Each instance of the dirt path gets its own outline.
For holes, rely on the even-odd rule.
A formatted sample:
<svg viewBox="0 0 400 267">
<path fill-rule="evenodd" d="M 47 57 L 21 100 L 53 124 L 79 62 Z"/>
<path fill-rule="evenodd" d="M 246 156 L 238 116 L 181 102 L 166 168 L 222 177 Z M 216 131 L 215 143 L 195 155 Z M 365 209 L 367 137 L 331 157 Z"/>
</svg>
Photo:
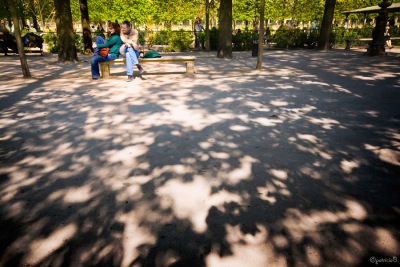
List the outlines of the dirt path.
<svg viewBox="0 0 400 267">
<path fill-rule="evenodd" d="M 21 79 L 18 57 L 0 57 L 0 163 L 0 266 L 241 266 L 372 266 L 397 259 L 400 253 L 399 227 L 400 223 L 399 179 L 400 169 L 400 63 L 396 54 L 385 57 L 364 57 L 357 51 L 268 51 L 264 54 L 264 71 L 254 71 L 256 60 L 248 53 L 234 53 L 234 60 L 217 60 L 213 54 L 197 53 L 195 77 L 185 76 L 184 64 L 144 65 L 148 73 L 131 83 L 125 83 L 124 67 L 113 66 L 113 78 L 90 84 L 89 57 L 82 57 L 78 64 L 58 65 L 55 56 L 28 56 L 33 79 Z"/>
</svg>

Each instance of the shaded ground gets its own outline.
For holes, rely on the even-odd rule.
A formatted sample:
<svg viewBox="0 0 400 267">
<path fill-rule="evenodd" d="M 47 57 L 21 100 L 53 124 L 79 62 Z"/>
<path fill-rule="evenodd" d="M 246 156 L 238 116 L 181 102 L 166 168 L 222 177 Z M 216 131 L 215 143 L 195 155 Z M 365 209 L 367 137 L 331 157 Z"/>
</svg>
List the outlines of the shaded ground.
<svg viewBox="0 0 400 267">
<path fill-rule="evenodd" d="M 29 62 L 34 79 L 21 79 L 18 57 L 0 57 L 1 76 L 0 81 L 0 230 L 0 266 L 253 266 L 373 266 L 400 258 L 399 228 L 400 222 L 399 180 L 400 168 L 400 70 L 399 57 L 365 57 L 355 51 L 332 51 L 325 53 L 310 51 L 265 51 L 264 71 L 254 71 L 256 60 L 248 53 L 234 53 L 234 60 L 217 60 L 213 54 L 199 53 L 195 77 L 184 76 L 185 67 L 179 64 L 143 65 L 149 73 L 131 83 L 125 83 L 124 67 L 112 66 L 113 79 L 89 84 L 90 70 L 88 58 L 77 64 L 57 65 L 55 56 L 29 56 Z"/>
</svg>

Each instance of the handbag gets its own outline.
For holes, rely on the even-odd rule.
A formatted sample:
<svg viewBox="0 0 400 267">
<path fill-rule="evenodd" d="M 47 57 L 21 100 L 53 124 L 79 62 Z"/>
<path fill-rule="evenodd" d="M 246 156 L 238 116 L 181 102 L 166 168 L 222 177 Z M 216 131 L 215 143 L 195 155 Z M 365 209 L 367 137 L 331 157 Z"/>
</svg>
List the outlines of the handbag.
<svg viewBox="0 0 400 267">
<path fill-rule="evenodd" d="M 102 57 L 107 57 L 110 50 L 110 48 L 100 48 L 98 54 Z"/>
</svg>

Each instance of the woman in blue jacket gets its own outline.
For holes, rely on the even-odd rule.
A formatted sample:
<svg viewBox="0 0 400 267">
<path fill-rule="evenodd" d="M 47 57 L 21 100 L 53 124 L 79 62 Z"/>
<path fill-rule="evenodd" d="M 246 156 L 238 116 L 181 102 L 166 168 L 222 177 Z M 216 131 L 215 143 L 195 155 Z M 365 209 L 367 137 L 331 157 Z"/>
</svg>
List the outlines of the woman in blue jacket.
<svg viewBox="0 0 400 267">
<path fill-rule="evenodd" d="M 119 52 L 120 48 L 123 43 L 120 37 L 120 25 L 117 23 L 112 23 L 109 29 L 111 35 L 110 36 L 104 44 L 98 44 L 94 43 L 92 48 L 110 48 L 110 50 L 107 56 L 103 57 L 99 55 L 94 55 L 91 59 L 91 70 L 92 76 L 91 80 L 98 80 L 100 77 L 99 63 L 113 60 L 119 57 Z"/>
</svg>

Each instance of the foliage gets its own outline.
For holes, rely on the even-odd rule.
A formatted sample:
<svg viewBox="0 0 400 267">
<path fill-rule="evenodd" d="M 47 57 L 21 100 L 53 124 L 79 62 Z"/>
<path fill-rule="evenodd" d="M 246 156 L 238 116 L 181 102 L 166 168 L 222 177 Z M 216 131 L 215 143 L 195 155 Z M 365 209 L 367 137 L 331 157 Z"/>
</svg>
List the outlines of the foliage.
<svg viewBox="0 0 400 267">
<path fill-rule="evenodd" d="M 307 31 L 299 29 L 300 28 L 287 29 L 284 27 L 280 27 L 276 32 L 273 38 L 276 43 L 276 48 L 306 48 L 304 47 L 311 48 L 315 48 L 319 37 L 319 33 L 315 31 Z"/>
<path fill-rule="evenodd" d="M 92 24 L 109 20 L 113 21 L 117 20 L 121 22 L 126 19 L 138 25 L 160 23 L 186 23 L 198 16 L 204 19 L 205 5 L 205 0 L 195 0 L 191 1 L 183 0 L 166 1 L 162 0 L 146 0 L 138 1 L 116 0 L 107 1 L 101 0 L 88 0 L 89 16 Z M 322 20 L 325 0 L 266 0 L 265 19 L 277 20 L 290 19 L 294 22 L 309 21 L 315 19 Z M 174 50 L 189 49 L 193 38 L 188 32 L 181 41 L 177 36 L 180 34 L 169 31 L 150 32 L 146 30 L 139 33 L 139 43 L 143 45 L 147 40 L 148 44 L 174 44 Z M 319 34 L 315 32 L 305 32 L 298 30 L 288 32 L 281 29 L 274 37 L 278 47 L 315 47 Z M 21 16 L 29 19 L 32 11 L 40 21 L 47 22 L 54 14 L 54 0 L 18 0 L 19 6 L 19 12 Z M 258 22 L 260 0 L 233 0 L 232 15 L 235 21 Z M 346 16 L 340 13 L 344 11 L 378 4 L 383 0 L 337 0 L 335 10 L 335 21 L 343 21 Z M 345 39 L 350 36 L 371 37 L 372 26 L 365 27 L 348 31 L 339 27 L 334 27 L 331 38 L 335 46 L 343 44 Z M 251 30 L 245 29 L 240 35 L 233 35 L 233 50 L 244 50 L 251 49 L 252 39 Z M 210 50 L 216 50 L 218 41 L 218 29 L 214 27 L 210 31 Z M 79 0 L 71 0 L 71 8 L 74 21 L 80 22 Z M 215 20 L 220 1 L 211 1 L 210 16 Z M 7 7 L 0 10 L 1 17 L 10 18 L 6 0 L 0 0 L 0 5 Z M 363 14 L 351 14 L 348 19 L 363 19 Z M 204 41 L 204 33 L 200 33 L 200 42 Z M 34 1 L 34 11 L 30 7 L 30 1 Z M 80 41 L 76 39 L 75 41 L 79 50 Z M 56 50 L 56 42 L 51 49 Z M 253 24 L 249 23 L 251 29 Z M 375 16 L 373 13 L 370 17 Z"/>
<path fill-rule="evenodd" d="M 150 31 L 147 40 L 147 44 L 150 49 L 154 44 L 160 45 L 169 45 L 169 47 L 165 49 L 168 51 L 185 51 L 189 49 L 193 43 L 193 39 L 192 32 L 181 29 L 180 31 L 163 30 L 158 32 L 154 32 Z"/>
<path fill-rule="evenodd" d="M 189 49 L 191 47 L 194 40 L 191 32 L 185 31 L 182 29 L 178 31 L 170 31 L 169 37 L 168 40 L 168 44 L 170 45 L 169 50 L 172 51 L 185 51 Z"/>
<path fill-rule="evenodd" d="M 217 50 L 218 42 L 218 36 L 219 32 L 217 28 L 216 27 L 212 27 L 214 28 L 210 29 L 209 34 L 210 50 L 215 51 Z"/>
<path fill-rule="evenodd" d="M 235 51 L 239 51 L 248 50 L 252 48 L 253 41 L 254 42 L 258 40 L 258 35 L 254 30 L 250 30 L 250 29 L 246 27 L 243 31 L 239 30 L 232 36 L 233 50 Z"/>
<path fill-rule="evenodd" d="M 316 48 L 318 42 L 319 36 L 319 32 L 317 31 L 309 31 L 307 34 L 307 39 L 305 41 L 305 46 L 310 49 L 312 49 Z"/>
<path fill-rule="evenodd" d="M 202 48 L 206 47 L 205 46 L 205 39 L 206 41 L 205 32 L 203 31 L 198 33 L 199 43 L 200 43 Z"/>
<path fill-rule="evenodd" d="M 291 31 L 286 29 L 285 27 L 280 27 L 276 32 L 274 36 L 274 39 L 276 43 L 276 47 L 281 48 L 289 48 L 289 46 L 293 40 L 291 38 Z"/>
<path fill-rule="evenodd" d="M 153 0 L 152 3 L 154 11 L 152 14 L 152 18 L 154 22 L 159 23 L 173 22 L 176 23 L 186 21 L 194 18 L 198 16 L 203 16 L 204 12 L 204 4 L 205 4 L 203 0 L 192 0 L 194 1 L 180 0 L 169 1 L 161 0 Z"/>
<path fill-rule="evenodd" d="M 49 52 L 52 53 L 58 53 L 59 45 L 58 47 L 57 40 L 57 34 L 53 33 L 47 33 L 41 37 L 43 38 L 43 39 L 46 44 L 47 44 Z M 77 34 L 74 35 L 75 44 L 77 51 L 78 52 L 83 53 L 84 51 L 83 39 L 81 35 Z"/>
<path fill-rule="evenodd" d="M 144 45 L 146 41 L 145 39 L 146 35 L 146 32 L 141 30 L 139 30 L 138 33 L 139 34 L 138 38 L 138 42 L 140 45 Z"/>
<path fill-rule="evenodd" d="M 148 33 L 147 42 L 148 47 L 150 48 L 154 45 L 166 45 L 168 42 L 168 38 L 170 31 L 168 30 L 162 30 L 158 32 L 149 31 Z"/>
<path fill-rule="evenodd" d="M 277 48 L 301 48 L 305 47 L 310 48 L 315 48 L 317 44 L 319 35 L 319 31 L 306 31 L 298 29 L 286 29 L 285 27 L 281 27 L 281 28 L 277 30 L 273 38 Z M 372 33 L 373 27 L 369 25 L 366 25 L 361 28 L 347 29 L 343 27 L 333 27 L 332 32 L 330 36 L 330 42 L 329 47 L 344 47 L 346 44 L 345 40 L 348 38 L 364 38 L 371 37 Z"/>
<path fill-rule="evenodd" d="M 169 24 L 186 22 L 193 19 L 198 16 L 204 19 L 205 5 L 205 0 L 176 0 L 172 1 L 158 0 L 144 0 L 138 1 L 116 0 L 107 1 L 103 0 L 88 0 L 89 15 L 91 23 L 95 24 L 109 20 L 113 21 L 117 20 L 121 22 L 126 19 L 140 25 L 146 24 L 163 23 Z M 306 21 L 310 21 L 316 18 L 321 21 L 323 15 L 325 0 L 266 0 L 265 19 L 277 20 L 290 19 L 294 22 Z M 259 20 L 259 10 L 260 0 L 233 0 L 232 15 L 234 20 L 239 21 L 254 22 Z M 337 0 L 335 11 L 335 21 L 343 21 L 346 17 L 340 12 L 344 11 L 378 4 L 383 0 Z M 54 15 L 54 0 L 34 0 L 34 8 L 33 12 L 39 20 L 46 22 Z M 31 9 L 29 5 L 31 0 L 19 0 L 21 17 L 30 18 Z M 81 21 L 80 17 L 79 0 L 71 0 L 71 9 L 73 17 L 73 21 Z M 220 1 L 212 1 L 210 15 L 216 14 Z M 10 17 L 7 8 L 0 10 L 0 17 Z M 362 19 L 364 14 L 351 14 L 348 19 Z M 6 0 L 0 0 L 0 6 L 7 6 Z"/>
<path fill-rule="evenodd" d="M 232 13 L 233 15 L 233 20 L 242 21 L 256 21 L 259 16 L 259 12 L 260 0 L 243 0 L 239 1 L 233 1 Z"/>
<path fill-rule="evenodd" d="M 78 53 L 84 53 L 84 41 L 82 36 L 78 34 L 76 34 L 74 35 L 75 45 L 76 49 Z"/>
<path fill-rule="evenodd" d="M 57 53 L 58 52 L 57 35 L 53 33 L 48 33 L 42 36 L 46 44 L 47 44 L 49 52 L 53 53 Z"/>
<path fill-rule="evenodd" d="M 164 45 L 168 43 L 169 30 L 162 30 L 158 32 L 156 36 L 156 44 L 159 45 Z"/>
<path fill-rule="evenodd" d="M 149 32 L 149 35 L 147 39 L 147 45 L 150 50 L 156 43 L 157 37 L 157 33 L 155 33 L 151 32 L 150 34 Z"/>
</svg>

